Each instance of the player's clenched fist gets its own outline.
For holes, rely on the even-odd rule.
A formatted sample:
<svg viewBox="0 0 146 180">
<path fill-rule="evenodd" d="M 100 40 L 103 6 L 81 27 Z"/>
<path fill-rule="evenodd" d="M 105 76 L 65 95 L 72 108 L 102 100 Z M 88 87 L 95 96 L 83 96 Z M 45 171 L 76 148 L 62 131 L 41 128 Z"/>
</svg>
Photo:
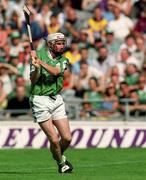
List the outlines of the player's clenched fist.
<svg viewBox="0 0 146 180">
<path fill-rule="evenodd" d="M 31 57 L 32 61 L 32 63 L 36 68 L 40 68 L 40 62 L 38 58 Z"/>
<path fill-rule="evenodd" d="M 35 51 L 31 51 L 31 55 L 32 65 L 34 65 L 36 68 L 40 68 L 40 61 L 37 56 Z"/>
</svg>

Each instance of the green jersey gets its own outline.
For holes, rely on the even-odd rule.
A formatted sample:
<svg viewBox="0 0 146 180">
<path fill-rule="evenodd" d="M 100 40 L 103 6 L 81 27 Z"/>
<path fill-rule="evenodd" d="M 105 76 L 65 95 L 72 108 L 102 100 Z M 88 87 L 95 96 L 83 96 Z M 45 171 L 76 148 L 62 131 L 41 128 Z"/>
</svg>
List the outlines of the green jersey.
<svg viewBox="0 0 146 180">
<path fill-rule="evenodd" d="M 53 95 L 53 96 L 59 93 L 61 90 L 63 86 L 63 78 L 64 70 L 67 68 L 68 64 L 68 59 L 64 57 L 61 55 L 59 56 L 55 59 L 52 58 L 50 53 L 47 49 L 43 48 L 37 52 L 37 56 L 40 57 L 38 58 L 47 64 L 52 66 L 55 67 L 60 67 L 60 74 L 56 76 L 49 73 L 45 68 L 41 67 L 39 72 L 40 74 L 39 78 L 35 84 L 31 86 L 31 94 L 34 95 L 42 95 L 46 96 L 49 95 Z M 32 73 L 35 69 L 35 68 L 32 64 L 31 66 L 31 71 Z"/>
</svg>

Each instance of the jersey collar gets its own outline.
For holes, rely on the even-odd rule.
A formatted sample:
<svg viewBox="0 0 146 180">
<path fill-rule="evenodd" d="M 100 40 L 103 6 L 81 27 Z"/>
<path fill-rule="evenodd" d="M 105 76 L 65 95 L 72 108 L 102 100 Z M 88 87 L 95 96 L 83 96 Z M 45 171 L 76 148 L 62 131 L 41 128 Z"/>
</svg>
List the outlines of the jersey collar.
<svg viewBox="0 0 146 180">
<path fill-rule="evenodd" d="M 48 54 L 49 58 L 53 59 L 51 60 L 56 60 L 61 59 L 59 58 L 63 56 L 60 55 L 55 58 L 53 58 L 50 51 L 48 49 Z"/>
</svg>

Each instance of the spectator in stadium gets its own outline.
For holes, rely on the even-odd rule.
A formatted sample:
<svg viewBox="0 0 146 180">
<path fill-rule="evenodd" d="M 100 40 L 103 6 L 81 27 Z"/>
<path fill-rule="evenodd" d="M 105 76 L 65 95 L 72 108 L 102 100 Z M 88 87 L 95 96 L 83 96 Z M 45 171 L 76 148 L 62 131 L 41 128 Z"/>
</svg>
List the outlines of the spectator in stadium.
<svg viewBox="0 0 146 180">
<path fill-rule="evenodd" d="M 138 101 L 138 96 L 135 90 L 131 90 L 130 92 L 130 89 L 127 83 L 123 81 L 123 83 L 122 81 L 120 85 L 119 96 L 118 94 L 120 105 L 119 109 L 121 113 L 125 113 L 127 112 L 128 114 L 128 111 L 130 115 L 135 115 L 135 113 L 137 109 L 137 105 L 139 104 Z M 126 105 L 128 104 L 128 109 L 126 109 Z"/>
<path fill-rule="evenodd" d="M 128 84 L 124 81 L 123 80 L 120 84 L 119 93 L 118 95 L 120 99 L 125 98 L 129 98 L 130 94 L 130 90 Z"/>
<path fill-rule="evenodd" d="M 108 22 L 115 19 L 115 17 L 113 13 L 113 10 L 114 6 L 112 4 L 110 0 L 107 0 L 107 4 L 106 7 L 103 12 L 103 16 Z"/>
<path fill-rule="evenodd" d="M 9 51 L 11 57 L 12 56 L 19 56 L 19 53 L 23 52 L 23 47 L 21 41 L 21 36 L 19 32 L 17 31 L 13 31 L 11 35 L 11 42 L 10 53 Z"/>
<path fill-rule="evenodd" d="M 20 86 L 24 87 L 25 91 L 26 98 L 27 97 L 31 96 L 30 95 L 30 84 L 28 84 L 25 80 L 23 76 L 19 75 L 17 76 L 16 77 L 16 78 L 13 84 L 15 84 L 13 86 L 13 90 L 8 96 L 9 100 L 10 99 L 16 96 L 16 91 L 17 87 L 22 87 Z"/>
<path fill-rule="evenodd" d="M 130 115 L 135 116 L 135 115 L 140 113 L 141 110 L 145 110 L 146 109 L 145 105 L 141 105 L 139 101 L 139 96 L 137 92 L 138 91 L 132 90 L 130 90 L 130 89 L 126 82 L 122 82 L 120 86 L 120 95 L 119 93 L 120 97 L 119 95 L 120 101 L 120 110 L 122 113 L 129 113 L 127 112 L 128 110 Z M 126 104 L 128 104 L 128 107 L 126 107 Z"/>
<path fill-rule="evenodd" d="M 20 65 L 23 63 L 20 63 L 18 55 L 14 56 L 16 55 L 12 56 L 10 56 L 10 58 L 9 63 L 13 66 L 17 68 L 20 75 L 23 75 L 23 72 L 24 66 Z"/>
<path fill-rule="evenodd" d="M 108 53 L 116 58 L 117 58 L 117 55 L 119 51 L 121 43 L 116 40 L 114 36 L 113 32 L 109 31 L 106 31 L 105 38 L 105 43 L 108 50 Z"/>
<path fill-rule="evenodd" d="M 130 101 L 128 106 L 129 114 L 132 116 L 139 115 L 137 114 L 145 115 L 145 111 L 144 113 L 142 112 L 141 114 L 141 110 L 144 111 L 142 110 L 146 110 L 146 106 L 139 103 L 139 98 L 137 92 L 136 92 L 132 90 L 130 93 L 129 99 Z M 126 112 L 126 106 L 121 106 L 121 108 L 122 112 Z"/>
<path fill-rule="evenodd" d="M 102 111 L 101 114 L 105 116 L 113 115 L 116 114 L 119 108 L 119 100 L 117 95 L 116 94 L 116 86 L 111 82 L 108 84 L 107 84 L 105 92 L 103 99 L 102 105 L 102 109 L 106 110 L 104 111 Z"/>
<path fill-rule="evenodd" d="M 141 116 L 145 116 L 146 114 L 146 78 L 142 73 L 139 77 L 139 80 L 137 85 L 137 89 L 136 91 L 134 90 L 130 91 L 131 93 L 130 98 L 134 100 L 134 102 L 131 102 L 129 107 L 130 111 L 130 114 L 135 115 Z"/>
<path fill-rule="evenodd" d="M 146 104 L 146 76 L 142 74 L 139 76 L 138 82 L 138 86 L 137 91 L 139 98 L 140 103 L 142 104 Z"/>
<path fill-rule="evenodd" d="M 114 57 L 108 54 L 108 51 L 106 46 L 103 46 L 98 49 L 98 54 L 99 54 L 97 59 L 93 60 L 91 65 L 97 69 L 102 75 L 103 76 L 105 76 L 108 71 L 109 68 L 115 65 L 116 61 L 115 61 Z"/>
<path fill-rule="evenodd" d="M 113 11 L 115 16 L 115 20 L 110 21 L 108 25 L 107 29 L 113 32 L 116 39 L 120 41 L 124 41 L 123 40 L 128 34 L 130 34 L 133 29 L 134 24 L 132 20 L 128 17 L 123 14 L 121 14 L 121 10 L 119 6 L 115 5 L 114 7 L 114 11 Z"/>
<path fill-rule="evenodd" d="M 0 63 L 2 63 L 7 62 L 6 53 L 3 47 L 0 47 L 0 55 L 1 53 L 0 59 Z"/>
<path fill-rule="evenodd" d="M 136 65 L 132 64 L 128 64 L 126 67 L 125 81 L 128 85 L 130 90 L 137 90 L 137 85 L 140 73 L 139 75 L 139 71 Z"/>
<path fill-rule="evenodd" d="M 29 62 L 30 60 L 30 45 L 29 41 L 25 40 L 22 41 L 23 52 L 19 53 L 19 59 L 21 63 Z"/>
<path fill-rule="evenodd" d="M 52 14 L 50 18 L 50 23 L 48 27 L 47 26 L 48 34 L 59 32 L 61 27 L 58 20 L 58 15 L 56 14 Z"/>
<path fill-rule="evenodd" d="M 73 83 L 74 85 L 73 80 L 73 75 L 71 71 L 71 67 L 70 69 L 68 68 L 64 73 L 64 77 L 63 86 L 63 90 L 70 89 L 74 88 L 73 87 Z"/>
<path fill-rule="evenodd" d="M 100 116 L 99 110 L 95 109 L 93 109 L 91 102 L 84 100 L 82 104 L 82 108 L 80 112 L 80 117 L 81 119 L 85 119 L 90 118 L 90 120 L 97 117 L 98 116 Z"/>
<path fill-rule="evenodd" d="M 20 73 L 24 78 L 26 82 L 26 83 L 30 84 L 30 75 L 29 77 L 30 71 L 30 45 L 28 41 L 24 41 L 23 43 L 22 41 L 23 51 L 24 52 L 19 53 L 19 58 L 18 56 L 19 60 L 19 64 L 18 68 L 22 71 L 19 71 L 22 73 Z M 38 47 L 40 42 L 34 41 L 35 48 L 37 48 L 37 47 L 39 48 L 41 47 Z"/>
<path fill-rule="evenodd" d="M 121 10 L 123 14 L 124 13 L 126 16 L 130 16 L 131 15 L 132 7 L 132 3 L 133 5 L 132 0 L 108 0 L 109 3 L 114 6 L 118 6 Z"/>
<path fill-rule="evenodd" d="M 75 9 L 71 8 L 70 8 L 66 10 L 66 17 L 63 27 L 61 28 L 61 32 L 62 32 L 68 37 L 72 39 L 76 38 L 79 38 L 79 30 L 83 28 L 84 28 L 85 24 L 84 26 L 84 22 L 81 21 L 77 15 L 77 13 Z M 72 35 L 72 38 L 71 37 Z"/>
<path fill-rule="evenodd" d="M 8 34 L 6 30 L 5 29 L 4 24 L 0 23 L 0 48 L 2 48 L 7 44 L 8 40 Z"/>
<path fill-rule="evenodd" d="M 6 25 L 7 27 L 10 31 L 15 31 L 13 30 L 17 31 L 21 29 L 22 27 L 22 22 L 20 18 L 20 14 L 16 11 L 13 11 L 12 15 L 11 16 L 8 20 Z"/>
<path fill-rule="evenodd" d="M 42 4 L 42 7 L 41 7 L 39 12 L 36 14 L 35 19 L 40 22 L 43 21 L 47 28 L 49 26 L 50 22 L 50 18 L 52 14 L 52 11 L 50 7 L 50 4 L 46 2 L 47 3 Z"/>
<path fill-rule="evenodd" d="M 133 64 L 137 66 L 138 70 L 142 69 L 141 68 L 139 60 L 137 59 L 133 56 L 131 56 L 131 53 L 127 50 L 129 49 L 122 49 L 120 55 L 120 59 L 116 64 L 117 68 L 118 67 L 120 74 L 120 78 L 123 79 L 125 78 L 125 74 L 126 66 L 129 64 Z"/>
<path fill-rule="evenodd" d="M 94 38 L 98 38 L 104 36 L 105 34 L 106 29 L 107 25 L 107 23 L 108 23 L 106 19 L 103 18 L 102 13 L 102 9 L 101 11 L 100 7 L 97 6 L 94 10 L 94 17 L 90 18 L 87 23 L 87 25 L 89 29 L 89 31 L 91 31 L 93 35 Z"/>
<path fill-rule="evenodd" d="M 7 110 L 12 110 L 12 112 L 8 113 L 7 116 L 18 117 L 16 116 L 27 115 L 29 114 L 30 105 L 29 104 L 29 99 L 30 98 L 26 97 L 25 90 L 24 86 L 19 86 L 17 87 L 16 88 L 16 96 L 12 98 L 9 100 L 8 101 Z M 20 113 L 19 111 L 20 109 Z"/>
<path fill-rule="evenodd" d="M 79 74 L 80 72 L 80 64 L 83 62 L 85 62 L 89 65 L 93 64 L 92 63 L 92 59 L 89 58 L 89 53 L 87 48 L 82 48 L 81 50 L 80 48 L 80 53 L 81 57 L 79 61 L 78 61 L 72 65 L 72 72 L 75 74 Z"/>
<path fill-rule="evenodd" d="M 68 59 L 63 56 L 62 55 L 67 44 L 65 35 L 61 33 L 48 34 L 46 41 L 48 48 L 43 48 L 35 53 L 34 51 L 31 52 L 32 58 L 32 63 L 30 76 L 32 87 L 31 91 L 30 102 L 35 122 L 37 122 L 48 138 L 50 142 L 50 149 L 52 153 L 53 157 L 56 162 L 58 166 L 58 173 L 65 173 L 72 172 L 73 168 L 71 164 L 67 161 L 65 156 L 63 155 L 65 150 L 67 149 L 71 141 L 71 135 L 68 118 L 66 113 L 65 106 L 64 102 L 60 94 L 60 92 L 63 87 L 63 75 L 68 65 Z M 59 133 L 60 137 L 59 139 L 58 133 Z M 56 133 L 56 128 L 58 131 Z"/>
<path fill-rule="evenodd" d="M 3 87 L 5 92 L 7 93 L 5 94 L 9 94 L 13 89 L 13 85 L 11 80 L 12 76 L 14 76 L 18 75 L 18 71 L 17 68 L 16 68 L 9 64 L 5 63 L 0 63 L 0 79 L 3 83 Z"/>
<path fill-rule="evenodd" d="M 6 43 L 5 46 L 1 47 L 0 48 L 0 62 L 7 63 L 9 60 L 9 53 L 10 47 L 9 43 Z"/>
<path fill-rule="evenodd" d="M 141 73 L 142 74 L 146 76 L 146 60 L 143 65 L 143 67 Z"/>
<path fill-rule="evenodd" d="M 73 39 L 70 46 L 69 50 L 67 50 L 64 54 L 65 57 L 69 59 L 69 63 L 72 65 L 77 62 L 81 59 L 81 55 L 79 51 L 78 44 L 79 40 L 78 42 L 78 39 Z"/>
<path fill-rule="evenodd" d="M 78 41 L 79 39 L 78 45 L 79 49 L 84 48 L 88 48 L 92 45 L 94 44 L 94 39 L 92 35 L 88 29 L 86 28 L 84 28 L 79 31 L 79 36 Z"/>
<path fill-rule="evenodd" d="M 105 78 L 105 87 L 106 85 L 106 84 L 111 83 L 109 82 L 113 83 L 116 89 L 116 93 L 119 88 L 120 84 L 120 83 L 125 79 L 121 78 L 119 70 L 120 69 L 116 66 L 112 66 L 114 67 L 109 68 L 108 72 Z"/>
<path fill-rule="evenodd" d="M 145 9 L 146 5 L 146 0 L 139 0 L 135 2 L 132 9 L 132 16 L 134 19 L 138 19 L 141 15 L 141 13 L 143 13 Z"/>
<path fill-rule="evenodd" d="M 133 91 L 130 91 L 130 97 L 129 97 L 131 101 L 133 100 L 134 101 L 130 103 L 129 108 L 128 106 L 130 113 L 130 115 L 136 115 L 137 113 L 138 111 L 139 113 L 139 108 L 140 106 L 137 92 Z"/>
<path fill-rule="evenodd" d="M 83 98 L 84 100 L 89 101 L 90 101 L 91 105 L 93 110 L 97 110 L 101 109 L 102 105 L 102 97 L 103 99 L 102 89 L 98 82 L 98 81 L 95 77 L 91 77 L 88 82 L 89 89 L 85 91 Z"/>
<path fill-rule="evenodd" d="M 109 81 L 113 84 L 114 84 L 116 91 L 116 95 L 118 95 L 118 93 L 121 81 L 120 80 L 120 76 L 118 74 L 116 75 L 117 74 L 113 75 L 115 74 L 111 75 L 111 81 Z"/>
<path fill-rule="evenodd" d="M 100 0 L 83 0 L 81 6 L 84 11 L 87 11 L 92 12 L 98 4 L 99 4 Z"/>
<path fill-rule="evenodd" d="M 29 85 L 30 79 L 29 75 L 30 71 L 30 67 L 29 60 L 28 62 L 26 58 L 23 62 L 20 62 L 20 60 L 18 56 L 10 56 L 10 61 L 9 61 L 11 65 L 17 68 L 19 72 L 19 75 L 23 76 Z"/>
<path fill-rule="evenodd" d="M 5 11 L 1 3 L 0 6 L 0 24 L 4 24 L 5 15 Z"/>
<path fill-rule="evenodd" d="M 141 33 L 145 33 L 146 35 L 146 27 L 145 29 L 146 25 L 146 6 L 145 8 L 138 19 L 134 28 L 134 31 Z"/>
<path fill-rule="evenodd" d="M 141 68 L 142 67 L 143 67 L 144 62 L 146 55 L 145 57 L 146 50 L 145 45 L 145 41 L 143 37 L 137 37 L 136 40 L 136 45 L 137 49 L 136 50 L 133 54 L 133 56 L 137 57 L 135 58 L 139 60 Z"/>
<path fill-rule="evenodd" d="M 61 93 L 64 98 L 70 99 L 75 98 L 75 92 L 74 88 L 76 83 L 76 77 L 77 79 L 76 75 L 73 74 L 71 70 L 71 66 L 68 66 L 68 69 L 65 70 L 64 75 L 63 85 L 63 89 L 62 93 Z"/>
<path fill-rule="evenodd" d="M 50 7 L 53 14 L 57 14 L 61 12 L 61 5 L 60 1 L 56 0 L 52 0 L 48 3 L 50 3 Z"/>
<path fill-rule="evenodd" d="M 96 38 L 94 41 L 93 45 L 92 43 L 91 46 L 87 49 L 89 49 L 89 59 L 97 59 L 99 55 L 99 53 L 98 52 L 101 47 L 105 46 L 104 42 L 103 42 L 102 38 Z"/>
<path fill-rule="evenodd" d="M 128 49 L 128 50 L 132 55 L 136 50 L 137 48 L 134 36 L 131 34 L 130 34 L 125 38 L 125 42 L 122 43 L 120 47 L 120 51 L 122 49 Z"/>
<path fill-rule="evenodd" d="M 76 91 L 76 96 L 81 97 L 83 97 L 84 91 L 87 90 L 88 90 L 89 86 L 89 79 L 92 77 L 94 77 L 98 79 L 100 85 L 102 86 L 102 85 L 104 81 L 103 82 L 103 77 L 101 75 L 100 71 L 97 71 L 97 69 L 95 67 L 89 66 L 87 62 L 81 62 L 80 65 L 80 72 L 76 79 L 75 89 Z"/>
<path fill-rule="evenodd" d="M 6 21 L 11 17 L 13 12 L 15 11 L 18 12 L 19 15 L 20 13 L 21 19 L 22 22 L 22 14 L 23 12 L 22 11 L 24 3 L 24 1 L 20 0 L 13 1 L 5 0 L 0 1 L 2 2 L 2 6 L 4 13 L 5 21 Z"/>
</svg>

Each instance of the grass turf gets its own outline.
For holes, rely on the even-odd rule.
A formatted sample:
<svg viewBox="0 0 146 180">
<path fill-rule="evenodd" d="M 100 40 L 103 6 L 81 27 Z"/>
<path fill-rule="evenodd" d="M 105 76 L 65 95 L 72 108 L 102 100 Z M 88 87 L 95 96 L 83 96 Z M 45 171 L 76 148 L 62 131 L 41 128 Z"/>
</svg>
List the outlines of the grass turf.
<svg viewBox="0 0 146 180">
<path fill-rule="evenodd" d="M 74 166 L 74 172 L 69 174 L 59 174 L 57 171 L 57 167 L 55 162 L 52 158 L 50 152 L 46 149 L 34 149 L 0 150 L 0 180 L 146 180 L 146 149 L 139 149 L 134 148 L 132 149 L 74 149 L 70 149 L 65 153 Z"/>
</svg>

